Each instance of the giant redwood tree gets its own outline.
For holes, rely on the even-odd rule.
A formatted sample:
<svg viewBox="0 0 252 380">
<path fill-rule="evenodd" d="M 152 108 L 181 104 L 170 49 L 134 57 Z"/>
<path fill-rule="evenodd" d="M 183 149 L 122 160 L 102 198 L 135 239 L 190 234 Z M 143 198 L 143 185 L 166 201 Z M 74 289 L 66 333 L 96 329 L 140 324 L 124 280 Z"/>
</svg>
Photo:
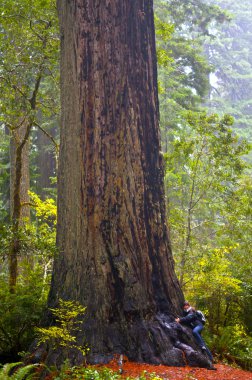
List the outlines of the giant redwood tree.
<svg viewBox="0 0 252 380">
<path fill-rule="evenodd" d="M 77 300 L 88 308 L 83 331 L 78 334 L 79 342 L 87 340 L 91 349 L 89 357 L 90 362 L 106 362 L 116 353 L 122 353 L 135 360 L 174 365 L 184 365 L 183 349 L 188 348 L 187 353 L 192 363 L 208 366 L 208 360 L 195 350 L 193 340 L 174 322 L 174 316 L 179 312 L 183 297 L 175 273 L 165 218 L 163 174 L 163 165 L 158 124 L 157 78 L 152 0 L 58 0 L 58 6 L 61 34 L 61 73 L 62 123 L 59 168 L 58 213 L 58 233 L 57 237 L 59 252 L 55 262 L 48 306 L 56 306 L 59 298 Z M 182 344 L 189 343 L 194 349 Z"/>
</svg>

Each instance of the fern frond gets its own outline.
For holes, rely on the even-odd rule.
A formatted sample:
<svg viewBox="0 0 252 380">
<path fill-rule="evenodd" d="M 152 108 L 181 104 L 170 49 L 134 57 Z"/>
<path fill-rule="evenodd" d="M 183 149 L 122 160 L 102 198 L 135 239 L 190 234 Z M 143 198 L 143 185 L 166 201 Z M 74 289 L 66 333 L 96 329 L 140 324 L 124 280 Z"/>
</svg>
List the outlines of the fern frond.
<svg viewBox="0 0 252 380">
<path fill-rule="evenodd" d="M 31 364 L 24 367 L 19 368 L 13 375 L 14 377 L 12 378 L 11 376 L 11 380 L 22 380 L 27 379 L 27 375 L 28 375 L 30 371 L 34 370 L 38 365 L 39 364 Z M 32 374 L 28 377 L 32 378 L 34 374 Z"/>
<path fill-rule="evenodd" d="M 7 380 L 11 378 L 9 375 L 9 374 L 13 368 L 22 364 L 22 362 L 17 362 L 15 363 L 8 363 L 3 366 L 0 370 L 0 379 L 3 380 Z"/>
<path fill-rule="evenodd" d="M 23 367 L 23 366 L 19 368 L 12 374 L 10 374 L 11 370 L 23 364 L 22 362 L 17 362 L 15 363 L 8 363 L 3 366 L 0 370 L 0 379 L 3 380 L 22 380 L 26 379 L 28 380 L 33 378 L 34 374 L 30 374 L 28 377 L 29 372 L 30 372 L 37 367 L 38 367 L 38 364 L 31 364 Z"/>
</svg>

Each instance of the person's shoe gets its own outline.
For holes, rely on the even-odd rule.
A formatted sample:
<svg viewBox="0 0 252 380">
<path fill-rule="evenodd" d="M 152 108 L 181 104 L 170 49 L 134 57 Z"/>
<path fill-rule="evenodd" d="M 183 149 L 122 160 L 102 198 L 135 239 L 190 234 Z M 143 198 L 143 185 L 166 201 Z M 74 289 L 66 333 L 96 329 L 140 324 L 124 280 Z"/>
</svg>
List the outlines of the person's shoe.
<svg viewBox="0 0 252 380">
<path fill-rule="evenodd" d="M 201 350 L 203 354 L 207 354 L 207 350 L 205 346 L 203 346 L 202 345 Z"/>
<path fill-rule="evenodd" d="M 211 370 L 217 371 L 217 368 L 213 366 L 211 366 L 206 369 Z"/>
</svg>

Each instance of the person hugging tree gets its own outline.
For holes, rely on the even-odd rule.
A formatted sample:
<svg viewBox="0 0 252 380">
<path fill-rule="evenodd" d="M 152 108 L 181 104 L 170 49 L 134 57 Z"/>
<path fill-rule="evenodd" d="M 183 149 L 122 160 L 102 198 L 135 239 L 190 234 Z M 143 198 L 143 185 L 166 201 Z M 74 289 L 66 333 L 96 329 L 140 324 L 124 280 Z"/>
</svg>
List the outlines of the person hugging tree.
<svg viewBox="0 0 252 380">
<path fill-rule="evenodd" d="M 204 326 L 200 312 L 197 312 L 195 308 L 191 306 L 189 302 L 185 300 L 183 307 L 184 311 L 183 313 L 183 317 L 177 318 L 174 320 L 178 323 L 184 324 L 188 326 L 192 329 L 192 332 L 197 343 L 200 347 L 203 353 L 206 353 L 210 360 L 213 362 L 213 358 L 212 354 L 206 345 L 201 335 L 202 329 L 203 331 Z"/>
</svg>

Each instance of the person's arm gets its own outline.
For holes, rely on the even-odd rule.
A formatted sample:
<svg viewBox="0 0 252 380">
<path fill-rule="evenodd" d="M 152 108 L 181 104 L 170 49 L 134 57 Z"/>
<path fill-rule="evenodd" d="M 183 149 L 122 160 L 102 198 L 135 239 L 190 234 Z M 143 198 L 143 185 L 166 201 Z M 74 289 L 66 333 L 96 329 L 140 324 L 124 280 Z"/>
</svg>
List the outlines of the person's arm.
<svg viewBox="0 0 252 380">
<path fill-rule="evenodd" d="M 195 320 L 196 318 L 196 317 L 195 313 L 189 313 L 187 316 L 179 318 L 176 319 L 176 322 L 181 323 L 189 324 Z"/>
</svg>

